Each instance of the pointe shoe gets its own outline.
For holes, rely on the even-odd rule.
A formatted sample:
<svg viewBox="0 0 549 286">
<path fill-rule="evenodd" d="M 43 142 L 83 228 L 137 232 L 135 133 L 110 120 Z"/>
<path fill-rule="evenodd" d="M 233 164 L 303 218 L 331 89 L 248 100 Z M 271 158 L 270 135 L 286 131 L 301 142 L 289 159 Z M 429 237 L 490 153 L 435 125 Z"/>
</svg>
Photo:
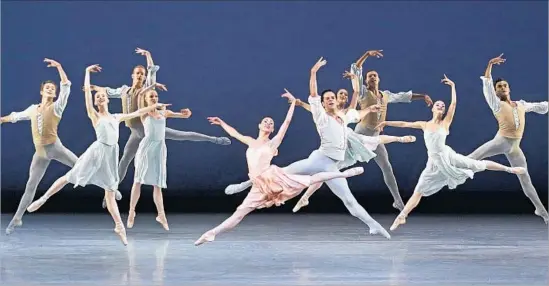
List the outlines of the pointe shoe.
<svg viewBox="0 0 549 286">
<path fill-rule="evenodd" d="M 231 145 L 231 143 L 232 143 L 230 139 L 226 137 L 217 137 L 215 140 L 215 144 L 222 145 Z"/>
<path fill-rule="evenodd" d="M 303 207 L 307 206 L 309 203 L 308 199 L 304 197 L 302 197 L 297 203 L 294 207 L 292 211 L 295 213 L 297 212 Z"/>
<path fill-rule="evenodd" d="M 346 176 L 344 177 L 350 177 L 362 174 L 364 172 L 364 168 L 362 167 L 354 167 L 356 168 L 352 168 L 345 171 L 342 173 Z"/>
<path fill-rule="evenodd" d="M 400 215 L 400 213 L 396 218 L 392 225 L 391 224 L 390 230 L 393 231 L 397 229 L 399 225 L 407 223 L 406 222 L 406 217 L 404 215 Z"/>
<path fill-rule="evenodd" d="M 242 192 L 243 191 L 247 188 L 244 184 L 240 183 L 241 184 L 232 184 L 226 187 L 225 192 L 225 194 L 230 195 Z"/>
<path fill-rule="evenodd" d="M 400 211 L 402 211 L 404 208 L 404 204 L 399 204 L 401 203 L 394 202 L 392 205 L 392 207 L 399 210 Z"/>
<path fill-rule="evenodd" d="M 12 234 L 15 230 L 16 227 L 18 227 L 22 226 L 22 219 L 12 219 L 9 224 L 5 231 L 6 235 L 8 235 Z"/>
<path fill-rule="evenodd" d="M 215 234 L 212 232 L 214 231 L 209 231 L 205 233 L 196 241 L 195 241 L 194 245 L 197 246 L 198 246 L 206 242 L 211 242 L 215 240 Z"/>
<path fill-rule="evenodd" d="M 127 238 L 126 236 L 126 232 L 123 225 L 121 224 L 115 227 L 114 231 L 120 238 L 120 239 L 125 246 L 128 244 Z"/>
<path fill-rule="evenodd" d="M 522 167 L 511 167 L 513 168 L 509 168 L 509 172 L 514 174 L 521 175 L 526 173 L 526 168 Z"/>
<path fill-rule="evenodd" d="M 384 236 L 385 238 L 390 239 L 391 239 L 391 235 L 378 223 L 376 221 L 376 224 L 372 226 L 370 226 L 370 231 L 368 232 L 372 235 L 380 234 Z"/>
<path fill-rule="evenodd" d="M 156 221 L 161 224 L 166 231 L 169 231 L 169 227 L 166 216 L 164 214 L 160 214 L 156 217 Z"/>
<path fill-rule="evenodd" d="M 48 199 L 44 197 L 40 197 L 40 198 L 31 204 L 27 209 L 27 211 L 32 213 L 33 212 L 39 209 L 47 200 Z"/>
<path fill-rule="evenodd" d="M 414 136 L 408 135 L 410 136 L 403 136 L 398 139 L 398 142 L 403 143 L 412 143 L 416 141 L 416 137 Z"/>
<path fill-rule="evenodd" d="M 127 228 L 131 229 L 132 227 L 133 229 L 134 221 L 136 215 L 135 211 L 130 211 L 128 215 L 127 224 Z"/>
</svg>

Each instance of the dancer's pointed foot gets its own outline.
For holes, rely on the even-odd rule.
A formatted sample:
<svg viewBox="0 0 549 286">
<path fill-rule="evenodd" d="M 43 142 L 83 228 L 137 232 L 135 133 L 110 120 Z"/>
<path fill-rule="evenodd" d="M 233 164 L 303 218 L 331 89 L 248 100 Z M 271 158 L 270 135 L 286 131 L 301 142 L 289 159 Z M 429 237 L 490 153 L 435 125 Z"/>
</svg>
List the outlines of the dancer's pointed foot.
<svg viewBox="0 0 549 286">
<path fill-rule="evenodd" d="M 364 168 L 362 167 L 354 167 L 356 168 L 351 168 L 347 170 L 346 169 L 343 173 L 347 178 L 350 177 L 359 175 L 363 173 L 364 172 Z"/>
<path fill-rule="evenodd" d="M 215 144 L 222 145 L 230 145 L 232 143 L 230 139 L 226 137 L 217 137 L 215 140 Z"/>
<path fill-rule="evenodd" d="M 213 231 L 209 231 L 205 233 L 196 241 L 195 241 L 194 245 L 197 246 L 198 246 L 206 242 L 211 242 L 215 240 L 215 234 Z"/>
<path fill-rule="evenodd" d="M 508 167 L 507 170 L 508 173 L 511 173 L 519 175 L 527 173 L 526 172 L 526 168 L 522 167 Z"/>
<path fill-rule="evenodd" d="M 28 212 L 33 212 L 39 209 L 47 200 L 48 199 L 44 196 L 41 197 L 30 205 L 27 209 Z"/>
<path fill-rule="evenodd" d="M 166 231 L 169 231 L 169 226 L 167 220 L 167 219 L 164 213 L 159 213 L 157 217 L 156 216 L 156 221 L 161 224 Z"/>
<path fill-rule="evenodd" d="M 391 236 L 379 223 L 375 222 L 375 224 L 370 226 L 369 224 L 370 229 L 369 233 L 372 235 L 380 234 L 384 236 L 385 238 L 390 239 L 391 239 Z"/>
<path fill-rule="evenodd" d="M 117 223 L 115 228 L 114 231 L 120 238 L 120 239 L 124 245 L 127 245 L 128 243 L 126 235 L 126 232 L 124 227 L 122 223 Z"/>
<path fill-rule="evenodd" d="M 246 183 L 242 183 L 238 184 L 232 184 L 226 187 L 225 192 L 225 194 L 230 195 L 238 193 L 243 191 L 247 189 L 247 187 L 248 187 Z"/>
<path fill-rule="evenodd" d="M 416 137 L 415 136 L 407 135 L 409 136 L 405 136 L 399 137 L 398 142 L 403 143 L 412 143 L 416 141 Z"/>
<path fill-rule="evenodd" d="M 404 205 L 405 204 L 401 203 L 395 201 L 392 205 L 392 207 L 399 210 L 400 211 L 402 211 L 404 209 Z"/>
<path fill-rule="evenodd" d="M 119 201 L 122 199 L 122 195 L 120 191 L 119 190 L 115 190 L 115 198 L 118 202 Z"/>
<path fill-rule="evenodd" d="M 136 215 L 135 211 L 131 211 L 130 209 L 128 216 L 127 223 L 127 228 L 131 229 L 132 228 L 134 224 L 134 220 Z"/>
<path fill-rule="evenodd" d="M 307 206 L 309 203 L 308 198 L 304 196 L 302 196 L 298 202 L 297 202 L 292 211 L 295 213 L 297 212 L 303 207 Z"/>
<path fill-rule="evenodd" d="M 15 230 L 16 227 L 18 227 L 22 226 L 22 219 L 17 219 L 13 218 L 10 222 L 8 226 L 5 231 L 6 235 L 8 235 L 12 234 Z"/>
<path fill-rule="evenodd" d="M 396 230 L 399 226 L 406 223 L 406 216 L 402 214 L 399 214 L 394 221 L 390 228 L 391 232 L 392 231 Z"/>
<path fill-rule="evenodd" d="M 549 214 L 544 210 L 540 210 L 536 209 L 535 211 L 535 215 L 539 216 L 544 219 L 545 224 L 548 224 L 549 222 Z"/>
</svg>

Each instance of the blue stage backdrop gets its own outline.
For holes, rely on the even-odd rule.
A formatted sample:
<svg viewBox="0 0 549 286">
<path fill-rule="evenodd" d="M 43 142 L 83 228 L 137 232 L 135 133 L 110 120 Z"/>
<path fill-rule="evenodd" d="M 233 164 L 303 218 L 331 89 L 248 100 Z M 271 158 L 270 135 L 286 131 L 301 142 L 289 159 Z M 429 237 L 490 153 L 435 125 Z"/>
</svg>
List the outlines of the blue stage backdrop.
<svg viewBox="0 0 549 286">
<path fill-rule="evenodd" d="M 134 65 L 145 64 L 145 58 L 134 53 L 136 46 L 149 50 L 160 68 L 157 81 L 167 85 L 169 91 L 160 93 L 161 102 L 173 104 L 173 109 L 190 108 L 194 115 L 188 120 L 171 119 L 168 127 L 219 136 L 226 135 L 221 128 L 209 125 L 206 116 L 219 116 L 244 134 L 256 136 L 258 122 L 265 116 L 273 116 L 278 127 L 286 114 L 288 103 L 279 97 L 285 87 L 303 100 L 307 99 L 309 70 L 321 55 L 329 62 L 318 74 L 319 89 L 351 88 L 351 84 L 340 76 L 367 49 L 384 49 L 384 59 L 368 59 L 363 68 L 379 70 L 382 89 L 427 93 L 434 99 L 449 102 L 451 89 L 439 82 L 444 73 L 456 82 L 458 101 L 457 113 L 447 143 L 460 153 L 468 154 L 495 135 L 497 124 L 483 97 L 480 78 L 488 61 L 503 52 L 508 60 L 505 64 L 494 68 L 493 75 L 508 78 L 512 89 L 512 98 L 533 101 L 547 101 L 547 3 L 542 1 L 504 2 L 355 2 L 187 2 L 47 2 L 2 2 L 2 115 L 21 110 L 40 100 L 39 90 L 40 82 L 47 79 L 59 80 L 57 72 L 42 62 L 45 57 L 56 59 L 62 64 L 73 84 L 68 106 L 59 127 L 59 134 L 64 145 L 80 156 L 95 139 L 94 129 L 86 115 L 82 88 L 85 66 L 99 63 L 105 70 L 92 76 L 92 84 L 114 87 L 132 83 L 130 74 Z M 220 146 L 208 143 L 168 141 L 168 189 L 191 195 L 214 195 L 227 185 L 247 179 L 245 146 L 235 140 L 231 146 Z M 29 122 L 2 125 L 2 190 L 20 192 L 24 189 L 33 152 Z M 391 161 L 402 193 L 411 193 L 428 159 L 420 131 L 387 128 L 386 133 L 395 135 L 412 134 L 418 137 L 416 144 L 388 146 Z M 547 190 L 547 115 L 528 114 L 526 131 L 522 146 L 528 160 L 531 177 L 538 190 Z M 274 164 L 282 166 L 306 157 L 320 144 L 310 113 L 298 108 Z M 520 185 L 516 177 L 510 174 L 483 172 L 459 188 L 464 191 L 519 191 Z M 349 181 L 354 192 L 387 192 L 381 173 L 373 161 L 367 165 L 365 174 Z M 428 120 L 432 114 L 423 101 L 390 105 L 388 120 Z M 43 191 L 69 169 L 58 163 L 52 163 L 39 187 Z M 127 194 L 132 182 L 133 165 L 120 188 Z M 120 148 L 122 152 L 130 131 L 121 126 Z M 110 112 L 121 112 L 121 103 L 113 98 Z M 503 156 L 494 159 L 507 163 Z"/>
</svg>

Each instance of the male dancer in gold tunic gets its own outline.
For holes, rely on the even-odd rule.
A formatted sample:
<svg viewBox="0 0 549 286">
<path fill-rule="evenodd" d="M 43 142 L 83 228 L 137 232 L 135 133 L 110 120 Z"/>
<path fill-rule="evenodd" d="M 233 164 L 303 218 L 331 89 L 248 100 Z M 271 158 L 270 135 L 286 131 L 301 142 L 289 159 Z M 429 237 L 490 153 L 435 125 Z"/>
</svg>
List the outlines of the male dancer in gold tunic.
<svg viewBox="0 0 549 286">
<path fill-rule="evenodd" d="M 523 136 L 525 125 L 525 113 L 530 112 L 534 112 L 540 114 L 548 114 L 548 102 L 529 103 L 523 100 L 516 101 L 512 101 L 510 97 L 510 88 L 507 81 L 500 78 L 493 81 L 491 73 L 493 65 L 499 65 L 505 62 L 503 54 L 490 60 L 484 74 L 481 78 L 483 85 L 483 92 L 487 102 L 493 113 L 498 123 L 499 127 L 498 131 L 495 137 L 478 148 L 467 157 L 479 160 L 501 154 L 504 154 L 512 167 L 523 167 L 527 169 L 527 163 L 523 152 L 520 147 L 520 143 Z M 523 191 L 535 206 L 535 214 L 543 218 L 546 224 L 549 222 L 549 214 L 540 200 L 527 170 L 525 174 L 517 175 L 519 179 Z"/>
<path fill-rule="evenodd" d="M 6 230 L 7 235 L 11 234 L 17 227 L 22 225 L 22 217 L 26 210 L 34 198 L 37 187 L 44 175 L 52 159 L 72 168 L 77 160 L 77 156 L 63 145 L 58 137 L 57 130 L 69 97 L 71 84 L 61 65 L 57 61 L 45 58 L 44 62 L 48 63 L 48 67 L 56 67 L 61 78 L 59 95 L 58 99 L 54 101 L 57 91 L 57 87 L 54 81 L 49 80 L 42 82 L 40 90 L 41 97 L 41 103 L 32 105 L 22 112 L 13 112 L 7 116 L 1 117 L 1 123 L 14 123 L 24 120 L 30 120 L 33 142 L 35 146 L 35 150 L 29 172 L 29 178 L 27 182 L 25 190 L 17 210 Z"/>
</svg>

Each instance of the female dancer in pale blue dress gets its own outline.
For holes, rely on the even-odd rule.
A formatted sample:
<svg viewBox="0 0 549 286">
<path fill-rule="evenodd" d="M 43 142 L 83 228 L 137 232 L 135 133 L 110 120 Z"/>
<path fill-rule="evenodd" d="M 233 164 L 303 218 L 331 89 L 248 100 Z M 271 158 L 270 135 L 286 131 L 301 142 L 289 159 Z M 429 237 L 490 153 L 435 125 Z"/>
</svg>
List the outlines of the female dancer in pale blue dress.
<svg viewBox="0 0 549 286">
<path fill-rule="evenodd" d="M 429 121 L 404 122 L 400 121 L 388 121 L 380 123 L 377 128 L 381 129 L 386 126 L 422 129 L 424 132 L 424 139 L 428 154 L 428 160 L 427 165 L 420 177 L 412 196 L 408 201 L 403 210 L 397 217 L 389 230 L 394 230 L 400 225 L 406 223 L 406 219 L 409 213 L 419 204 L 421 197 L 433 195 L 445 186 L 453 189 L 462 184 L 468 179 L 473 178 L 474 173 L 487 170 L 498 171 L 503 171 L 515 174 L 522 174 L 526 172 L 526 169 L 519 167 L 514 168 L 505 166 L 492 161 L 484 160 L 481 161 L 472 159 L 457 153 L 450 147 L 446 145 L 446 138 L 456 110 L 456 95 L 455 84 L 445 76 L 442 82 L 450 86 L 452 95 L 451 103 L 445 116 L 445 103 L 441 101 L 436 101 L 432 108 L 433 118 Z"/>
<path fill-rule="evenodd" d="M 135 215 L 135 209 L 141 193 L 141 185 L 149 185 L 153 186 L 153 199 L 157 209 L 158 214 L 155 220 L 162 225 L 165 230 L 169 230 L 168 224 L 164 210 L 163 198 L 161 190 L 166 187 L 167 171 L 166 167 L 167 151 L 165 139 L 166 118 L 189 118 L 192 112 L 188 109 L 184 109 L 179 112 L 173 112 L 164 108 L 159 110 L 155 109 L 141 116 L 144 127 L 145 136 L 139 145 L 135 159 L 135 168 L 134 183 L 132 187 L 127 227 L 132 228 L 134 223 Z M 139 108 L 156 105 L 158 101 L 158 93 L 154 90 L 150 90 L 139 95 Z"/>
<path fill-rule="evenodd" d="M 27 210 L 32 213 L 37 210 L 53 195 L 59 191 L 66 185 L 70 183 L 75 186 L 85 186 L 91 184 L 95 185 L 104 189 L 107 206 L 109 212 L 113 218 L 116 225 L 114 230 L 120 237 L 123 243 L 127 246 L 127 241 L 125 229 L 123 225 L 115 198 L 115 192 L 119 185 L 118 168 L 119 148 L 118 143 L 120 122 L 140 116 L 157 108 L 166 106 L 162 104 L 158 104 L 127 114 L 110 114 L 108 110 L 109 100 L 105 92 L 96 92 L 94 96 L 95 100 L 92 103 L 92 96 L 90 86 L 90 72 L 101 72 L 101 67 L 97 65 L 93 65 L 86 68 L 85 81 L 85 96 L 86 108 L 88 116 L 91 120 L 95 130 L 97 139 L 79 158 L 74 166 L 68 173 L 57 180 L 54 183 L 45 194 L 29 206 Z M 147 90 L 153 88 L 154 86 L 145 88 Z M 93 106 L 97 106 L 97 111 Z"/>
</svg>

